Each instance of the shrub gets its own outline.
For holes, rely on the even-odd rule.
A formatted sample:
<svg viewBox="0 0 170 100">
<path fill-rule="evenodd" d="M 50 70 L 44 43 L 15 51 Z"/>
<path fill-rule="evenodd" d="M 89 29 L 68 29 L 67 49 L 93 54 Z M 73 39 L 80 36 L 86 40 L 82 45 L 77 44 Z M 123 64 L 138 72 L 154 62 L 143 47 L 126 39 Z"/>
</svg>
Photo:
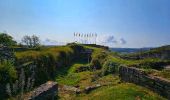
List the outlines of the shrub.
<svg viewBox="0 0 170 100">
<path fill-rule="evenodd" d="M 101 69 L 103 64 L 104 64 L 105 61 L 108 55 L 106 52 L 96 50 L 94 53 L 93 51 L 92 58 L 90 65 L 92 69 Z"/>
<path fill-rule="evenodd" d="M 113 73 L 117 73 L 119 69 L 119 64 L 116 63 L 110 60 L 107 60 L 104 64 L 102 68 L 102 74 L 103 76 L 109 74 Z"/>
<path fill-rule="evenodd" d="M 0 66 L 0 83 L 9 83 L 14 81 L 17 77 L 16 71 L 14 67 L 10 61 L 5 61 L 1 63 Z"/>
<path fill-rule="evenodd" d="M 10 61 L 3 61 L 0 65 L 0 97 L 1 99 L 7 97 L 7 91 L 9 90 L 10 91 L 9 87 L 6 92 L 6 85 L 9 86 L 8 82 L 9 83 L 10 83 L 14 82 L 17 77 L 17 75 L 16 71 L 14 67 Z"/>
</svg>

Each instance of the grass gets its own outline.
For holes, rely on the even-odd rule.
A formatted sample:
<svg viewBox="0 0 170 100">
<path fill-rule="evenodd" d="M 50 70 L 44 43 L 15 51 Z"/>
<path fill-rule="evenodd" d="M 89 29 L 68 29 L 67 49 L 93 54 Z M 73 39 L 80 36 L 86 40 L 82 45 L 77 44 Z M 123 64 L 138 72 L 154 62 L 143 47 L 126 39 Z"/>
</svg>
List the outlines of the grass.
<svg viewBox="0 0 170 100">
<path fill-rule="evenodd" d="M 65 76 L 61 77 L 63 76 L 57 77 L 56 81 L 60 84 L 70 85 L 73 86 L 79 83 L 80 81 L 80 76 L 76 74 L 69 74 L 66 76 Z"/>
<path fill-rule="evenodd" d="M 87 61 L 83 61 L 80 59 L 78 60 L 77 60 L 70 66 L 62 67 L 58 68 L 57 73 L 56 71 L 56 76 L 55 80 L 60 84 L 69 85 L 74 86 L 79 84 L 77 83 L 81 83 L 80 82 L 84 77 L 85 74 L 88 75 L 90 75 L 89 72 L 81 72 L 84 73 L 84 74 L 78 73 L 76 73 L 76 69 L 80 67 L 81 66 L 86 66 L 88 64 Z"/>
<path fill-rule="evenodd" d="M 73 97 L 74 100 L 167 100 L 152 92 L 147 89 L 133 84 L 127 83 L 121 83 L 123 84 L 119 84 L 115 86 L 105 86 L 97 89 L 93 91 L 88 94 L 84 94 L 77 96 Z"/>
<path fill-rule="evenodd" d="M 91 56 L 93 62 L 90 63 L 90 65 L 87 61 L 80 59 L 76 60 L 71 60 L 73 55 L 76 54 L 77 51 L 70 47 L 64 46 L 66 47 L 61 47 L 45 48 L 39 51 L 37 51 L 31 50 L 33 51 L 16 52 L 17 60 L 25 63 L 29 61 L 33 61 L 35 60 L 44 62 L 46 63 L 39 63 L 39 68 L 46 68 L 49 73 L 54 66 L 55 70 L 55 81 L 56 81 L 61 85 L 79 86 L 80 89 L 84 89 L 89 86 L 97 84 L 105 85 L 100 88 L 94 90 L 87 94 L 82 94 L 78 95 L 66 93 L 59 93 L 60 99 L 64 99 L 69 100 L 69 99 L 76 100 L 125 100 L 164 100 L 164 99 L 155 93 L 152 92 L 147 89 L 133 84 L 127 83 L 121 83 L 120 85 L 120 80 L 117 74 L 114 75 L 110 74 L 106 76 L 100 76 L 100 75 L 102 68 L 98 68 L 100 69 L 94 71 L 90 70 L 84 70 L 80 72 L 77 72 L 77 69 L 80 69 L 85 66 L 94 65 L 95 65 L 97 61 L 101 67 L 103 67 L 103 63 L 109 59 L 110 60 L 119 65 L 124 64 L 122 65 L 133 66 L 141 68 L 142 64 L 142 68 L 152 74 L 156 72 L 158 76 L 160 76 L 168 78 L 170 77 L 169 72 L 165 71 L 153 71 L 149 70 L 148 65 L 153 62 L 157 62 L 161 60 L 157 59 L 149 59 L 133 60 L 129 60 L 120 58 L 118 54 L 114 54 L 100 48 L 99 48 L 84 46 L 84 48 L 93 50 L 93 52 Z M 60 64 L 56 67 L 56 62 Z M 64 63 L 69 63 L 72 65 L 68 65 Z M 51 69 L 48 68 L 52 67 Z M 51 64 L 51 66 L 48 65 Z M 41 70 L 40 73 L 42 73 Z"/>
<path fill-rule="evenodd" d="M 111 61 L 118 64 L 119 65 L 125 65 L 131 67 L 136 67 L 141 69 L 147 73 L 154 76 L 157 76 L 170 80 L 170 71 L 168 70 L 164 70 L 163 67 L 164 66 L 168 64 L 170 64 L 170 61 L 168 60 L 163 60 L 156 58 L 148 58 L 136 60 L 132 60 L 131 58 L 131 60 L 123 59 L 117 56 L 112 56 L 114 55 L 110 56 L 107 58 L 112 60 Z"/>
<path fill-rule="evenodd" d="M 121 83 L 119 78 L 118 75 L 114 75 L 110 74 L 106 76 L 99 76 L 99 74 L 102 69 L 101 69 L 94 71 L 90 71 L 76 72 L 76 69 L 80 68 L 81 66 L 85 66 L 89 64 L 87 62 L 83 63 L 79 61 L 77 62 L 76 62 L 68 68 L 66 74 L 65 73 L 64 77 L 58 77 L 57 82 L 60 84 L 62 84 L 74 86 L 79 86 L 80 89 L 84 89 L 89 86 L 91 86 L 96 84 L 100 84 L 103 86 L 99 88 L 94 90 L 87 94 L 83 93 L 77 95 L 70 93 L 59 93 L 60 99 L 63 100 L 109 100 L 166 100 L 157 94 L 143 87 L 138 86 L 134 84 L 128 83 Z M 146 65 L 151 63 L 161 61 L 158 59 L 150 59 L 132 60 L 122 59 L 115 55 L 110 55 L 108 54 L 110 53 L 105 51 L 106 54 L 105 59 L 102 60 L 100 57 L 101 61 L 105 61 L 108 59 L 110 59 L 114 62 L 119 64 L 119 65 L 123 64 L 128 66 L 137 65 L 144 65 L 139 67 L 140 68 L 141 67 L 147 71 L 152 73 L 153 71 L 149 69 Z M 92 48 L 94 51 L 92 55 L 92 59 L 94 58 L 98 58 L 102 52 L 103 51 L 96 48 Z M 166 73 L 161 76 L 166 75 L 167 75 L 167 73 L 163 72 Z M 160 74 L 159 74 L 160 76 L 162 75 Z"/>
<path fill-rule="evenodd" d="M 153 76 L 156 76 L 164 78 L 168 80 L 170 80 L 170 70 L 164 70 L 166 69 L 159 71 L 151 69 L 149 70 L 145 70 L 146 73 Z"/>
<path fill-rule="evenodd" d="M 98 78 L 95 82 L 90 82 L 92 86 L 92 84 L 105 84 L 105 85 L 92 91 L 87 94 L 86 93 L 82 93 L 77 95 L 72 93 L 59 93 L 60 100 L 165 100 L 167 99 L 163 98 L 157 94 L 143 87 L 135 85 L 136 84 L 126 83 L 120 83 L 119 78 L 117 75 L 113 76 L 114 75 L 108 75 L 103 77 Z M 83 78 L 78 85 L 87 85 L 87 83 L 84 84 L 81 82 L 83 82 Z M 86 76 L 86 74 L 85 73 L 87 72 L 82 73 L 81 71 L 82 74 L 85 74 L 84 76 Z M 85 78 L 86 82 L 87 82 L 87 78 Z M 88 72 L 87 74 L 89 75 Z M 90 79 L 89 77 L 88 79 Z"/>
</svg>

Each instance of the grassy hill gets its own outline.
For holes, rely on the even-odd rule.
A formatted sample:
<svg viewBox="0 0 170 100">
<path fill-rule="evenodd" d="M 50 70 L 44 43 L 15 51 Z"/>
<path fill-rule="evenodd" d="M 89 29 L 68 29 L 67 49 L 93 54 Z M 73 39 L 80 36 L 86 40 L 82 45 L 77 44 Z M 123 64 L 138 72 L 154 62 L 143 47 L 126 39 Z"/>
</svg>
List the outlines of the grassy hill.
<svg viewBox="0 0 170 100">
<path fill-rule="evenodd" d="M 81 45 L 77 44 L 68 44 L 70 45 L 55 47 L 43 47 L 38 49 L 24 50 L 19 50 L 15 52 L 16 60 L 15 66 L 17 70 L 24 68 L 26 76 L 27 78 L 29 75 L 29 66 L 27 66 L 31 63 L 36 65 L 35 74 L 35 86 L 38 86 L 43 83 L 49 80 L 55 81 L 59 83 L 59 99 L 64 100 L 66 99 L 69 100 L 73 99 L 76 100 L 82 99 L 87 100 L 97 100 L 101 99 L 114 100 L 112 99 L 119 100 L 125 100 L 123 99 L 131 100 L 135 99 L 140 100 L 140 99 L 161 100 L 165 99 L 160 96 L 145 88 L 132 84 L 126 83 L 122 83 L 119 78 L 118 70 L 120 65 L 126 65 L 130 67 L 136 67 L 140 68 L 144 70 L 149 74 L 153 74 L 161 76 L 169 79 L 170 75 L 165 70 L 161 70 L 154 68 L 158 62 L 168 63 L 170 62 L 168 60 L 164 60 L 148 58 L 144 59 L 132 59 L 122 58 L 122 54 L 111 52 L 105 48 L 100 48 L 100 46 Z M 69 87 L 67 86 L 74 88 L 79 89 L 80 93 L 77 94 L 73 91 L 64 90 L 64 87 Z M 99 87 L 92 89 L 87 92 L 86 89 L 92 86 L 97 86 L 95 85 L 99 85 Z M 88 50 L 91 53 L 87 53 Z"/>
<path fill-rule="evenodd" d="M 168 59 L 170 59 L 170 52 L 169 54 L 170 50 L 170 45 L 166 45 L 168 46 L 157 47 L 159 48 L 153 48 L 147 51 L 143 51 L 131 54 L 127 54 L 126 56 L 123 57 L 127 57 L 129 59 L 138 59 L 153 58 Z"/>
</svg>

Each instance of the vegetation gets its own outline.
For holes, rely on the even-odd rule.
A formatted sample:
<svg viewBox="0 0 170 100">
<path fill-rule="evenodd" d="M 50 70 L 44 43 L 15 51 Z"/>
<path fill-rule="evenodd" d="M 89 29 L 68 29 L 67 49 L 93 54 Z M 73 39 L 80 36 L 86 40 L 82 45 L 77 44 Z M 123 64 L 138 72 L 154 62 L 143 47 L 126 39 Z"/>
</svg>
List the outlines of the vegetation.
<svg viewBox="0 0 170 100">
<path fill-rule="evenodd" d="M 86 95 L 81 95 L 77 97 L 73 97 L 74 100 L 80 100 L 78 99 L 85 100 L 165 100 L 165 99 L 152 92 L 145 88 L 128 83 L 121 83 L 123 84 L 119 84 L 115 86 L 107 86 L 99 88 L 93 91 Z"/>
<path fill-rule="evenodd" d="M 136 59 L 139 55 L 139 54 L 126 54 L 126 55 L 108 51 L 105 47 L 96 46 L 84 45 L 72 43 L 65 46 L 47 47 L 31 48 L 39 45 L 39 38 L 35 36 L 24 36 L 23 41 L 29 48 L 17 47 L 13 44 L 8 43 L 4 45 L 14 46 L 10 48 L 14 50 L 14 60 L 8 59 L 0 62 L 0 83 L 1 89 L 1 93 L 0 97 L 6 98 L 2 96 L 16 96 L 16 98 L 21 95 L 23 97 L 24 93 L 29 91 L 35 87 L 46 82 L 47 81 L 52 80 L 58 82 L 60 88 L 65 85 L 80 89 L 81 93 L 76 95 L 74 93 L 66 91 L 59 91 L 59 99 L 109 99 L 107 100 L 117 99 L 121 100 L 128 99 L 126 100 L 139 99 L 163 100 L 165 99 L 152 92 L 142 87 L 137 86 L 133 84 L 126 83 L 122 83 L 119 78 L 119 65 L 125 65 L 129 67 L 135 67 L 139 68 L 143 70 L 148 74 L 163 77 L 170 80 L 170 74 L 169 70 L 164 69 L 164 65 L 165 66 L 170 64 L 170 60 L 164 57 L 164 59 L 157 57 L 153 58 L 153 56 L 142 56 L 140 52 L 140 58 Z M 153 49 L 150 51 L 146 51 L 148 52 L 159 53 L 154 50 L 161 52 L 167 47 L 164 47 L 164 49 Z M 86 89 L 92 86 L 96 86 L 100 86 L 87 92 L 85 93 Z M 0 52 L 1 56 L 4 56 L 2 52 Z M 16 85 L 18 89 L 14 89 Z M 21 83 L 23 85 L 17 85 Z M 13 94 L 13 90 L 15 90 Z M 142 54 L 145 55 L 145 53 Z"/>
<path fill-rule="evenodd" d="M 156 48 L 152 48 L 151 50 L 147 51 L 134 53 L 125 55 L 122 55 L 122 58 L 133 59 L 138 59 L 153 58 L 161 58 L 163 60 L 169 59 L 168 60 L 170 59 L 170 52 L 169 54 L 170 50 L 170 45 L 166 45 L 168 46 L 164 46 Z"/>
<path fill-rule="evenodd" d="M 3 61 L 0 65 L 0 83 L 2 84 L 3 83 L 4 84 L 13 82 L 17 77 L 15 68 L 14 67 L 11 62 L 7 61 Z"/>
<path fill-rule="evenodd" d="M 28 47 L 36 47 L 40 45 L 40 41 L 39 37 L 35 36 L 36 35 L 28 36 L 27 35 L 23 37 L 22 42 L 23 43 Z"/>
<path fill-rule="evenodd" d="M 12 63 L 8 61 L 3 61 L 2 63 L 1 61 L 0 68 L 0 89 L 1 87 L 0 92 L 0 97 L 4 98 L 7 97 L 6 86 L 8 83 L 12 84 L 17 78 L 17 73 Z"/>
<path fill-rule="evenodd" d="M 16 41 L 13 40 L 13 37 L 5 33 L 0 33 L 0 45 L 7 46 L 12 46 L 16 45 Z"/>
</svg>

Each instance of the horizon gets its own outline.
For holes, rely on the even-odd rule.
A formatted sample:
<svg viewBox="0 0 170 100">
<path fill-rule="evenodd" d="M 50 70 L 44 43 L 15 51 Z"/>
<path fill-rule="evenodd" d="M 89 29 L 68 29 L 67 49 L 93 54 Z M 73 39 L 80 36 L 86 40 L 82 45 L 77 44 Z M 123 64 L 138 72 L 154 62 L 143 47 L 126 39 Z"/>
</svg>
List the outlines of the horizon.
<svg viewBox="0 0 170 100">
<path fill-rule="evenodd" d="M 0 24 L 1 22 L 0 33 L 5 31 L 11 35 L 19 42 L 24 35 L 30 35 L 34 34 L 40 37 L 42 43 L 47 45 L 54 44 L 58 45 L 61 44 L 65 44 L 70 42 L 74 42 L 74 32 L 84 33 L 83 34 L 98 33 L 97 44 L 104 45 L 115 48 L 133 48 L 154 47 L 158 47 L 170 44 L 169 37 L 170 39 L 170 19 L 169 21 L 170 16 L 169 7 L 170 1 L 166 0 L 142 0 L 138 1 L 134 0 L 76 0 L 52 0 L 48 1 L 44 0 L 31 0 L 27 1 L 23 0 L 0 0 Z"/>
</svg>

